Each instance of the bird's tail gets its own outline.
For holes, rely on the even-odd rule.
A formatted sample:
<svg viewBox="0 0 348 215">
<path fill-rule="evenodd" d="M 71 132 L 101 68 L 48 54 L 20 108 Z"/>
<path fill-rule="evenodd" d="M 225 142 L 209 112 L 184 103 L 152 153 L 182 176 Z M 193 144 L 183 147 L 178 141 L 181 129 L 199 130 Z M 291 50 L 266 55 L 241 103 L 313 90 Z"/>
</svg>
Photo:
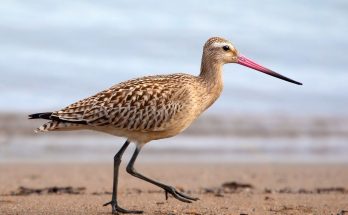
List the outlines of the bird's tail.
<svg viewBox="0 0 348 215">
<path fill-rule="evenodd" d="M 52 112 L 46 112 L 42 113 L 37 113 L 29 115 L 29 119 L 42 119 L 51 120 L 42 125 L 38 128 L 33 131 L 36 133 L 41 132 L 45 132 L 55 130 L 73 130 L 81 128 L 82 124 L 81 122 L 75 123 L 77 122 L 71 122 L 64 120 L 59 120 L 58 118 L 54 117 L 52 117 Z"/>
<path fill-rule="evenodd" d="M 43 113 L 38 113 L 32 114 L 27 117 L 30 119 L 43 119 L 50 120 L 51 118 L 52 112 L 45 112 Z M 53 121 L 49 121 L 38 128 L 34 130 L 35 133 L 49 131 L 53 126 Z"/>
</svg>

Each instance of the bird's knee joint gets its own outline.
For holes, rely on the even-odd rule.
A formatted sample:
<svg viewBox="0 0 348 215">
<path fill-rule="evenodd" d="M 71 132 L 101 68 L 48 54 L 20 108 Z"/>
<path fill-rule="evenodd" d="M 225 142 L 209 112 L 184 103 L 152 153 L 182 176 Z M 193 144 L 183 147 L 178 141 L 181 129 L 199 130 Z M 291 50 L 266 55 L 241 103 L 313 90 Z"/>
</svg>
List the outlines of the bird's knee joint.
<svg viewBox="0 0 348 215">
<path fill-rule="evenodd" d="M 127 166 L 126 171 L 130 174 L 136 173 L 135 172 L 135 170 L 133 166 Z"/>
<path fill-rule="evenodd" d="M 121 157 L 117 155 L 115 155 L 114 158 L 114 162 L 117 163 L 121 163 Z"/>
</svg>

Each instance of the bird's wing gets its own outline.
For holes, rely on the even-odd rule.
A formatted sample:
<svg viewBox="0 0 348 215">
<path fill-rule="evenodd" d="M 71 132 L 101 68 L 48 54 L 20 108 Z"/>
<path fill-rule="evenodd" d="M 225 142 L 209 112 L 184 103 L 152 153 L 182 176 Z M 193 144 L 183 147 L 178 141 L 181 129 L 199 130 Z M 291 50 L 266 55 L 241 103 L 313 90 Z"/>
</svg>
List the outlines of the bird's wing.
<svg viewBox="0 0 348 215">
<path fill-rule="evenodd" d="M 79 101 L 59 111 L 53 113 L 52 117 L 63 121 L 80 123 L 92 126 L 111 126 L 118 129 L 124 129 L 132 131 L 162 131 L 172 124 L 173 119 L 179 114 L 185 111 L 185 102 L 190 96 L 188 90 L 177 83 L 171 83 L 172 79 L 168 80 L 163 77 L 155 79 L 153 78 L 147 81 L 143 79 L 133 80 L 116 85 L 91 97 Z"/>
</svg>

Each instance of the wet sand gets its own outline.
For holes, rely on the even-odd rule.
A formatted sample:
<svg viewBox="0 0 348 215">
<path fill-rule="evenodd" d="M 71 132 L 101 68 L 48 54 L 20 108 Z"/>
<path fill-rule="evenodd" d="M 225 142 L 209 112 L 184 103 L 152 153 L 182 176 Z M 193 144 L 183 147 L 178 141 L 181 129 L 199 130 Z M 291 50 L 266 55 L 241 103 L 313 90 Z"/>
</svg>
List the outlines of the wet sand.
<svg viewBox="0 0 348 215">
<path fill-rule="evenodd" d="M 144 210 L 144 214 L 189 214 L 193 215 L 202 214 L 278 214 L 348 214 L 348 165 L 344 164 L 219 164 L 184 164 L 146 163 L 142 165 L 140 161 L 137 169 L 145 175 L 162 181 L 201 199 L 191 204 L 180 202 L 173 198 L 165 199 L 164 192 L 152 185 L 135 178 L 124 172 L 124 165 L 120 173 L 119 204 L 125 208 Z M 112 165 L 103 163 L 75 163 L 25 164 L 1 163 L 0 168 L 0 214 L 110 214 L 111 208 L 101 206 L 111 199 L 112 175 Z"/>
</svg>

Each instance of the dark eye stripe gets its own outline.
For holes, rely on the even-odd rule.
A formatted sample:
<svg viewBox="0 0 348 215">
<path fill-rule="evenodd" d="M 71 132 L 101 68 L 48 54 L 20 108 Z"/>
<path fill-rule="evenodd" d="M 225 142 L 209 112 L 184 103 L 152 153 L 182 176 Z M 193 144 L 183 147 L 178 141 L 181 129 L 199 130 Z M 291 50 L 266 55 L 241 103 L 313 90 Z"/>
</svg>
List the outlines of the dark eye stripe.
<svg viewBox="0 0 348 215">
<path fill-rule="evenodd" d="M 226 45 L 221 48 L 224 48 L 222 49 L 226 51 L 230 50 L 230 47 L 228 45 Z"/>
</svg>

